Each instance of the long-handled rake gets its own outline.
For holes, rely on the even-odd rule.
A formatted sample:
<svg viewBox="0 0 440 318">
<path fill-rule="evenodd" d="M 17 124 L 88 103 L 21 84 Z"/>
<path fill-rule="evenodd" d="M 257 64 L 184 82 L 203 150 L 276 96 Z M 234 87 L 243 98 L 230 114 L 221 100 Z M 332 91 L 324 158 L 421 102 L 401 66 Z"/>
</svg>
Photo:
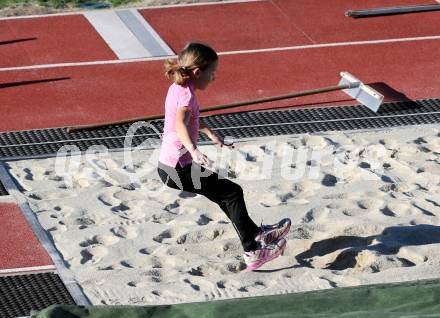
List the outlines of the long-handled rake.
<svg viewBox="0 0 440 318">
<path fill-rule="evenodd" d="M 363 83 L 348 72 L 340 72 L 341 79 L 338 85 L 315 89 L 281 95 L 233 103 L 208 107 L 199 110 L 201 112 L 205 112 L 232 108 L 236 107 L 256 104 L 280 100 L 311 95 L 341 90 L 360 103 L 375 112 L 376 112 L 382 103 L 384 96 L 369 86 Z M 146 121 L 164 118 L 163 114 L 146 117 L 96 124 L 71 127 L 67 128 L 68 133 L 83 130 L 92 129 L 115 125 L 119 125 L 136 122 L 137 121 Z"/>
<path fill-rule="evenodd" d="M 349 17 L 356 18 L 361 18 L 381 16 L 394 15 L 410 13 L 415 13 L 435 11 L 440 11 L 440 0 L 435 1 L 439 4 L 422 5 L 400 6 L 396 7 L 392 7 L 376 8 L 360 10 L 350 10 L 346 11 L 345 15 Z"/>
</svg>

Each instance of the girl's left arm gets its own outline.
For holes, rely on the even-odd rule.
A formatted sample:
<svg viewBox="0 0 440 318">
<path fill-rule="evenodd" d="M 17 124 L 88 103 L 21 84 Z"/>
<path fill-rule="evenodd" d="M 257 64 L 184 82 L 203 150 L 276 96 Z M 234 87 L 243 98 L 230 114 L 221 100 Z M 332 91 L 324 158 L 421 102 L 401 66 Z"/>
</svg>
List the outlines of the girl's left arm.
<svg viewBox="0 0 440 318">
<path fill-rule="evenodd" d="M 206 135 L 207 135 L 207 137 L 217 144 L 221 146 L 221 147 L 225 145 L 224 143 L 224 139 L 211 130 L 207 125 L 200 121 L 200 123 L 199 130 Z M 233 147 L 232 143 L 226 146 L 234 148 Z"/>
</svg>

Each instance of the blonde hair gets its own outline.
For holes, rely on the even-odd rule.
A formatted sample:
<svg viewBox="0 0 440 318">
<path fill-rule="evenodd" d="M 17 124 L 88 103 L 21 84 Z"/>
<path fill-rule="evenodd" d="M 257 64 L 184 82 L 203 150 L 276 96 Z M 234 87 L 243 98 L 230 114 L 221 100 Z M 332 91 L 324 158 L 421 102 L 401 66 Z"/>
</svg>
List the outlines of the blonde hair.
<svg viewBox="0 0 440 318">
<path fill-rule="evenodd" d="M 179 85 L 185 85 L 189 78 L 189 72 L 194 69 L 199 68 L 203 71 L 213 63 L 218 60 L 218 55 L 212 48 L 205 44 L 196 42 L 189 42 L 179 54 L 177 60 L 169 59 L 165 61 L 165 76 L 174 82 Z"/>
</svg>

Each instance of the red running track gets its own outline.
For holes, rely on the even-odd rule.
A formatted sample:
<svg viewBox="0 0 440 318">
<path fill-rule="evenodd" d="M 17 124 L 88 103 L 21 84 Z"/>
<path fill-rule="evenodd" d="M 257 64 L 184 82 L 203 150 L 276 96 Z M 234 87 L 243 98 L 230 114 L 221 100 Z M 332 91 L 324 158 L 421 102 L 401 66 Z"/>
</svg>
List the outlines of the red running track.
<svg viewBox="0 0 440 318">
<path fill-rule="evenodd" d="M 314 0 L 275 0 L 266 1 L 195 6 L 188 6 L 169 8 L 143 9 L 139 11 L 177 53 L 190 40 L 198 40 L 210 43 L 218 52 L 316 44 L 339 42 L 345 42 L 439 35 L 440 16 L 439 12 L 433 12 L 361 19 L 348 18 L 343 14 L 350 9 L 360 9 L 389 6 L 396 6 L 396 0 L 372 0 L 365 2 L 354 0 L 334 0 L 330 1 Z M 420 4 L 420 0 L 398 0 L 399 6 Z"/>
<path fill-rule="evenodd" d="M 179 51 L 187 41 L 196 39 L 208 42 L 218 51 L 244 50 L 326 43 L 437 35 L 440 22 L 440 14 L 433 12 L 363 19 L 346 18 L 343 13 L 349 9 L 363 9 L 366 5 L 354 0 L 324 2 L 320 0 L 274 0 L 242 3 L 221 3 L 213 5 L 187 6 L 139 10 L 141 13 L 175 51 Z M 7 67 L 108 60 L 116 60 L 116 56 L 82 14 L 0 20 L 0 67 Z M 370 0 L 367 7 L 379 7 L 396 5 L 394 0 Z M 420 0 L 400 0 L 398 5 L 407 5 L 420 4 Z"/>
<path fill-rule="evenodd" d="M 2 227 L 2 231 L 0 231 L 0 271 L 9 270 L 13 271 L 22 268 L 45 266 L 53 265 L 52 261 L 46 251 L 42 246 L 25 219 L 17 205 L 10 203 L 0 203 L 0 223 Z"/>
<path fill-rule="evenodd" d="M 0 67 L 7 67 L 26 66 L 42 64 L 51 64 L 75 62 L 83 62 L 101 60 L 115 60 L 117 57 L 108 46 L 83 15 L 66 15 L 60 16 L 4 20 L 0 20 Z"/>
<path fill-rule="evenodd" d="M 369 45 L 346 46 L 311 49 L 221 56 L 217 79 L 207 91 L 197 93 L 202 107 L 218 104 L 257 98 L 337 84 L 340 71 L 349 71 L 366 83 L 372 85 L 386 93 L 388 100 L 438 98 L 440 94 L 440 64 L 437 59 L 440 54 L 439 40 L 418 41 Z M 3 120 L 0 124 L 0 131 L 54 127 L 101 122 L 151 115 L 163 112 L 163 103 L 169 82 L 163 77 L 163 61 L 155 61 L 106 65 L 50 68 L 21 71 L 0 71 L 0 84 L 7 87 L 1 88 L 0 103 L 3 108 Z M 286 101 L 237 108 L 236 111 L 288 106 L 356 104 L 341 92 L 335 92 Z M 38 83 L 19 83 L 60 78 L 67 78 L 62 80 Z"/>
</svg>

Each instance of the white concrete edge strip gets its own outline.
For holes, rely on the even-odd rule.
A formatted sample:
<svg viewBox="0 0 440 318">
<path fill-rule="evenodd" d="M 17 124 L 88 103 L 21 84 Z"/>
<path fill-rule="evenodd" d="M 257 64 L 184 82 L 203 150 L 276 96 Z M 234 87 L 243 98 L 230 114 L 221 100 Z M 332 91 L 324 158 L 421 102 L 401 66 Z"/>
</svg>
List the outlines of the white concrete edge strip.
<svg viewBox="0 0 440 318">
<path fill-rule="evenodd" d="M 0 270 L 0 275 L 7 275 L 23 273 L 37 273 L 42 272 L 53 271 L 57 270 L 55 265 L 49 265 L 47 266 L 40 266 L 30 267 L 20 268 L 4 269 Z"/>
<path fill-rule="evenodd" d="M 0 179 L 6 189 L 15 199 L 25 218 L 42 245 L 46 250 L 52 259 L 53 262 L 61 279 L 77 305 L 89 306 L 91 303 L 75 280 L 73 274 L 65 265 L 62 257 L 59 251 L 58 251 L 46 232 L 38 221 L 30 207 L 25 196 L 19 191 L 15 183 L 7 170 L 3 161 L 0 161 Z"/>
<path fill-rule="evenodd" d="M 173 56 L 177 54 L 165 43 L 165 42 L 154 29 L 139 12 L 137 9 L 130 9 L 130 10 L 133 15 L 144 27 L 148 32 L 153 39 L 154 39 L 158 46 L 160 46 L 163 50 L 168 56 Z"/>
<path fill-rule="evenodd" d="M 136 58 L 151 57 L 151 53 L 143 46 L 132 32 L 120 18 L 115 11 L 106 11 L 104 12 L 98 11 L 85 12 L 84 15 L 90 23 L 117 56 L 120 59 L 131 59 Z"/>
<path fill-rule="evenodd" d="M 382 44 L 404 42 L 421 41 L 436 40 L 440 40 L 440 35 L 434 36 L 417 37 L 405 38 L 401 38 L 377 40 L 366 41 L 344 42 L 329 43 L 321 44 L 285 47 L 261 49 L 249 50 L 233 51 L 219 52 L 218 55 L 250 54 L 257 53 L 266 53 L 282 51 L 300 50 L 331 47 L 348 46 L 363 45 Z M 43 68 L 71 67 L 82 66 L 87 66 L 124 63 L 130 63 L 163 60 L 170 58 L 178 58 L 174 54 L 173 56 L 145 58 L 121 60 L 93 61 L 95 62 L 67 63 L 51 64 L 27 66 L 0 68 L 0 71 L 6 71 L 27 70 Z"/>
<path fill-rule="evenodd" d="M 220 2 L 209 2 L 191 3 L 163 5 L 150 6 L 146 6 L 132 7 L 140 10 L 147 9 L 175 8 L 182 7 L 200 6 L 219 5 L 232 4 L 237 3 L 258 2 L 262 2 L 267 0 L 224 0 Z M 29 19 L 50 17 L 64 16 L 77 15 L 81 15 L 87 12 L 98 11 L 102 12 L 115 10 L 114 8 L 112 9 L 85 10 L 84 9 L 70 12 L 56 13 L 52 14 L 32 15 L 22 16 L 4 17 L 0 18 L 0 20 L 8 20 Z"/>
</svg>

